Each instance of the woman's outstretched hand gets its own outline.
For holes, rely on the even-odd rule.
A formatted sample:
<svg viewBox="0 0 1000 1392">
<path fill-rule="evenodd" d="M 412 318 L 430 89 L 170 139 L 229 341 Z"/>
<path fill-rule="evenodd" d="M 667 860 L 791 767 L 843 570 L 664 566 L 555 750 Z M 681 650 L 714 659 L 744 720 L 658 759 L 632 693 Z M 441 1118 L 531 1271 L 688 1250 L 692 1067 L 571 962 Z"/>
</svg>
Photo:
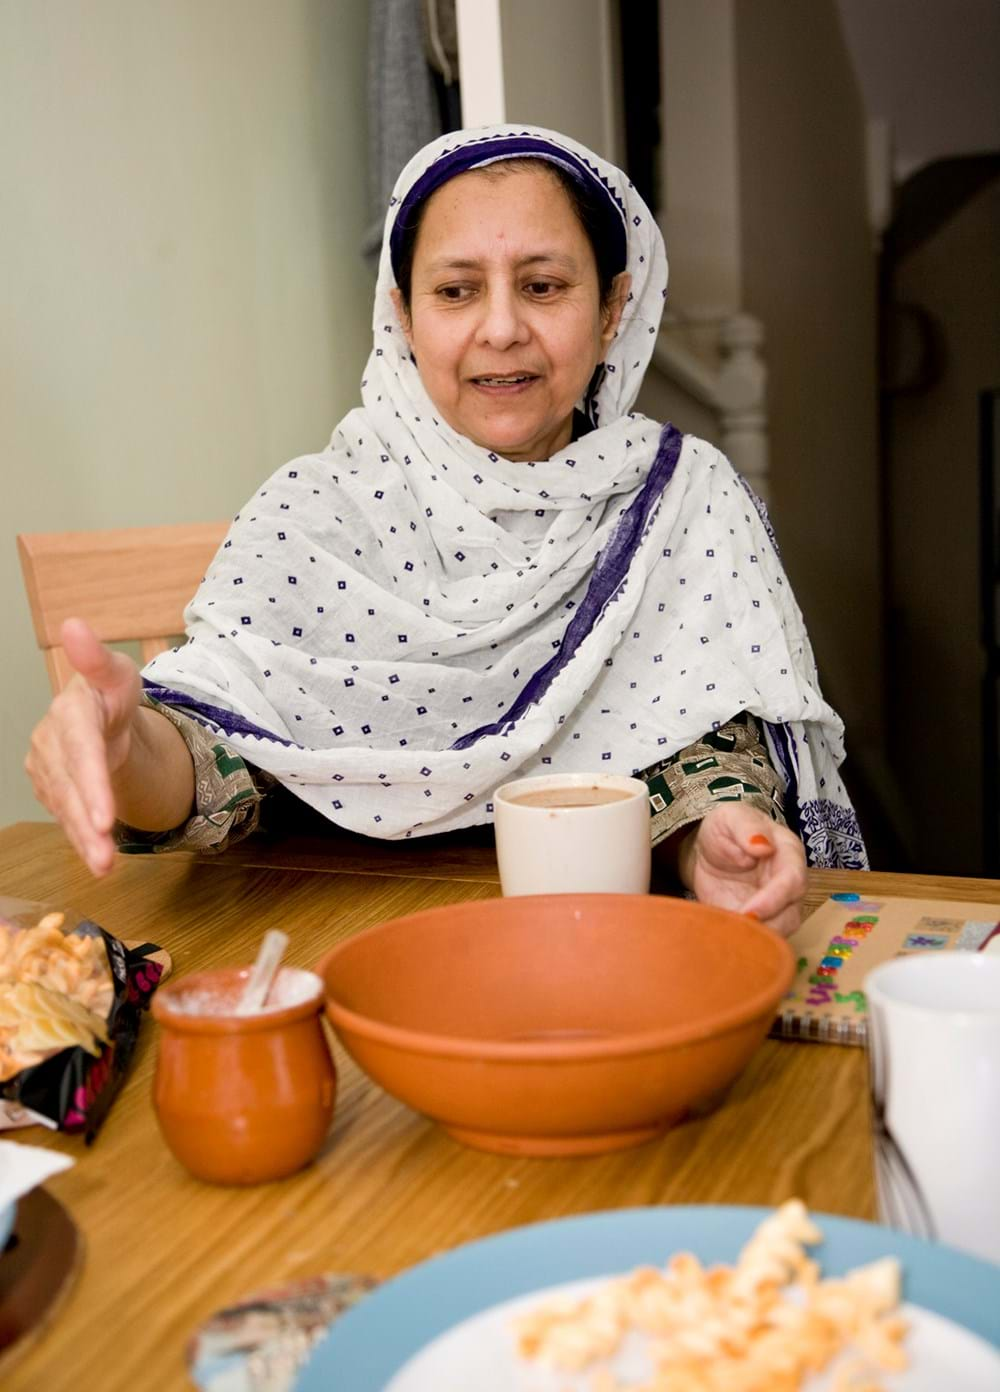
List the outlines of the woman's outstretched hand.
<svg viewBox="0 0 1000 1392">
<path fill-rule="evenodd" d="M 75 849 L 95 875 L 108 873 L 116 850 L 111 832 L 117 814 L 112 780 L 129 759 L 138 718 L 141 683 L 138 667 L 126 656 L 104 646 L 84 621 L 70 618 L 61 628 L 62 645 L 76 674 L 54 700 L 33 732 L 25 766 L 39 801 L 57 818 Z"/>
<path fill-rule="evenodd" d="M 756 916 L 785 938 L 801 925 L 800 905 L 807 887 L 804 846 L 796 835 L 747 803 L 732 802 L 721 804 L 710 811 L 679 849 L 678 866 L 682 879 L 700 901 Z"/>
</svg>

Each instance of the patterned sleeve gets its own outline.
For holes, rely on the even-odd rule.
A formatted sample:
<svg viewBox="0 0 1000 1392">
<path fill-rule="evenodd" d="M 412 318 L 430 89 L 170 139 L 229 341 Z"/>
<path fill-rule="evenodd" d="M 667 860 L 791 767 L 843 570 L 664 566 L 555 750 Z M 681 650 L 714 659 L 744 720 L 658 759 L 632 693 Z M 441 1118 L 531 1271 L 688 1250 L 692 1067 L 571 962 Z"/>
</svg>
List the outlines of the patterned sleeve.
<svg viewBox="0 0 1000 1392">
<path fill-rule="evenodd" d="M 192 718 L 145 695 L 142 704 L 159 712 L 179 731 L 191 755 L 195 773 L 195 809 L 188 821 L 171 830 L 160 832 L 145 831 L 116 823 L 114 834 L 119 851 L 128 854 L 156 853 L 179 850 L 221 852 L 256 829 L 260 818 L 260 806 L 271 781 L 267 775 L 249 765 L 225 743 Z"/>
<path fill-rule="evenodd" d="M 758 722 L 748 712 L 741 712 L 717 730 L 707 733 L 702 739 L 638 774 L 648 785 L 650 792 L 652 846 L 657 845 L 682 827 L 703 818 L 711 808 L 724 801 L 747 801 L 784 826 L 783 780 L 771 764 Z"/>
</svg>

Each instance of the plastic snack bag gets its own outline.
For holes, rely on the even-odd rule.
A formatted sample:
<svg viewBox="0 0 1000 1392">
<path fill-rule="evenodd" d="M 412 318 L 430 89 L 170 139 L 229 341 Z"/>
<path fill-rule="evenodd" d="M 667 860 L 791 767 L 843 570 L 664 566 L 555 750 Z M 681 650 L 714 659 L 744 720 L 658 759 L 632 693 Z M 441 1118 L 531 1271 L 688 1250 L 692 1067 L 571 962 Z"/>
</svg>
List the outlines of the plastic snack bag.
<svg viewBox="0 0 1000 1392">
<path fill-rule="evenodd" d="M 88 1143 L 92 1141 L 123 1080 L 137 1040 L 142 1015 L 170 959 L 152 942 L 130 948 L 91 921 L 42 904 L 0 897 L 0 1130 L 38 1122 L 69 1132 L 84 1132 Z"/>
</svg>

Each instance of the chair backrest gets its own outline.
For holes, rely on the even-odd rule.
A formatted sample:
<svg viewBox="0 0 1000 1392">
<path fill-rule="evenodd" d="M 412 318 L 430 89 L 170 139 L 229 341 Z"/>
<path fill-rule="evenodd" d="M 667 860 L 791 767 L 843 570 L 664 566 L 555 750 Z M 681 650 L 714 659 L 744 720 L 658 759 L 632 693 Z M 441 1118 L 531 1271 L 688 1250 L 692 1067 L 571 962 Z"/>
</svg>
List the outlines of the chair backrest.
<svg viewBox="0 0 1000 1392">
<path fill-rule="evenodd" d="M 58 693 L 74 672 L 60 643 L 60 625 L 69 617 L 85 618 L 103 642 L 138 641 L 145 662 L 164 650 L 184 631 L 183 612 L 227 532 L 227 523 L 201 523 L 90 531 L 22 534 L 16 539 L 38 645 L 44 653 L 53 690 Z"/>
</svg>

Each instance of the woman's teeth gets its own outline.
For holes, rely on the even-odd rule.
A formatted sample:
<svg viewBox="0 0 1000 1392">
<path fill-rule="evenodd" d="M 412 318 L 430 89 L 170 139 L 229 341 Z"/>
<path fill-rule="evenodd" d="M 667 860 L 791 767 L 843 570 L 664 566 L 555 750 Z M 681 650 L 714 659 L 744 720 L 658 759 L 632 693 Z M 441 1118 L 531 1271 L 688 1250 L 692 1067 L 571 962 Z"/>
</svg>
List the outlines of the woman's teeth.
<svg viewBox="0 0 1000 1392">
<path fill-rule="evenodd" d="M 500 377 L 496 376 L 481 376 L 474 379 L 477 384 L 491 386 L 498 386 L 519 384 L 533 379 L 533 374 L 523 374 Z"/>
</svg>

